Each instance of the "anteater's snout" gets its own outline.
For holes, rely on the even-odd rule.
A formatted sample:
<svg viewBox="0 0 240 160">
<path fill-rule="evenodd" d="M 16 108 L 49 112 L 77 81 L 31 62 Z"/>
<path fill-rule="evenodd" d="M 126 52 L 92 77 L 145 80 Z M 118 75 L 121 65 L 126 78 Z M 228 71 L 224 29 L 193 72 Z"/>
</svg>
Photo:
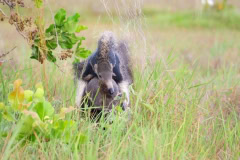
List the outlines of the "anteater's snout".
<svg viewBox="0 0 240 160">
<path fill-rule="evenodd" d="M 114 88 L 109 88 L 108 91 L 109 94 L 112 95 L 114 94 Z"/>
</svg>

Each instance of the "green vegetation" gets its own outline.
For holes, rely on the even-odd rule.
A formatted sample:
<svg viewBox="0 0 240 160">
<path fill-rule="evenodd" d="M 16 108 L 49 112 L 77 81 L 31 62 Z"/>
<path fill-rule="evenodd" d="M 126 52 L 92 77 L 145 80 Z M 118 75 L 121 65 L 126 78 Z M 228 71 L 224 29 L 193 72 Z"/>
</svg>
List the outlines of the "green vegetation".
<svg viewBox="0 0 240 160">
<path fill-rule="evenodd" d="M 25 141 L 23 142 L 35 141 L 38 136 L 47 141 L 49 141 L 52 137 L 56 138 L 60 138 L 65 142 L 69 142 L 72 131 L 76 130 L 75 122 L 71 120 L 66 120 L 65 118 L 67 113 L 68 113 L 75 109 L 73 107 L 65 108 L 61 108 L 59 114 L 56 114 L 55 111 L 50 102 L 46 101 L 44 97 L 44 92 L 43 88 L 41 84 L 36 84 L 36 91 L 34 92 L 30 90 L 25 90 L 25 92 L 21 86 L 22 82 L 21 80 L 16 80 L 14 83 L 14 90 L 8 95 L 9 106 L 5 105 L 2 102 L 0 105 L 0 121 L 13 127 L 13 124 L 17 124 L 15 127 L 13 136 L 11 138 L 10 142 L 15 142 L 12 140 L 19 141 Z M 9 130 L 4 130 L 6 131 L 1 131 L 1 136 L 5 138 L 8 134 Z M 14 143 L 8 143 L 7 148 L 11 148 Z"/>
<path fill-rule="evenodd" d="M 155 27 L 170 27 L 175 26 L 173 27 L 190 28 L 201 28 L 222 29 L 229 29 L 240 30 L 240 24 L 239 22 L 240 18 L 240 14 L 238 10 L 232 8 L 221 11 L 203 10 L 202 12 L 198 11 L 174 11 L 176 12 L 163 11 L 155 9 L 153 9 L 147 8 L 143 11 L 146 17 L 146 23 L 151 25 Z"/>
<path fill-rule="evenodd" d="M 72 16 L 67 17 L 66 11 L 63 9 L 59 9 L 54 17 L 52 24 L 50 24 L 48 28 L 45 28 L 45 20 L 43 8 L 43 0 L 34 0 L 33 2 L 36 8 L 33 7 L 38 16 L 32 15 L 36 13 L 30 13 L 30 16 L 23 16 L 23 14 L 19 12 L 19 8 L 22 8 L 24 13 L 26 5 L 23 0 L 17 0 L 19 1 L 12 0 L 8 1 L 4 0 L 0 2 L 0 3 L 9 7 L 10 12 L 8 16 L 1 8 L 0 13 L 0 21 L 8 21 L 9 25 L 14 25 L 16 30 L 28 43 L 32 50 L 32 54 L 30 58 L 34 59 L 38 61 L 43 64 L 46 59 L 51 62 L 56 63 L 58 54 L 60 60 L 65 60 L 74 56 L 76 61 L 78 61 L 82 58 L 87 58 L 91 52 L 81 46 L 83 40 L 85 40 L 85 37 L 76 35 L 78 33 L 82 31 L 87 29 L 87 27 L 79 24 L 79 20 L 80 14 L 76 13 Z M 56 51 L 58 48 L 58 52 Z M 75 51 L 72 50 L 75 49 Z"/>
<path fill-rule="evenodd" d="M 45 39 L 47 54 L 46 57 L 48 61 L 55 63 L 57 59 L 55 55 L 53 55 L 54 50 L 59 46 L 62 47 L 60 48 L 66 51 L 62 53 L 60 59 L 64 60 L 73 55 L 73 51 L 72 50 L 76 43 L 77 46 L 74 53 L 75 57 L 75 60 L 79 61 L 81 57 L 82 58 L 87 58 L 90 54 L 91 52 L 85 49 L 80 47 L 82 43 L 82 40 L 85 40 L 85 37 L 80 37 L 76 36 L 76 32 L 77 34 L 83 30 L 87 29 L 87 27 L 82 25 L 79 25 L 79 19 L 80 15 L 77 13 L 67 18 L 66 16 L 66 12 L 64 9 L 60 9 L 56 14 L 54 17 L 54 24 L 49 25 L 49 26 L 45 31 L 44 37 L 46 37 L 46 41 Z M 34 40 L 34 44 L 32 46 L 32 54 L 31 58 L 39 61 L 43 63 L 42 57 L 42 53 L 44 53 L 44 48 L 42 45 L 42 40 L 40 34 L 38 34 L 32 39 Z"/>
<path fill-rule="evenodd" d="M 190 158 L 207 159 L 216 159 L 220 157 L 224 159 L 236 159 L 240 156 L 238 151 L 240 148 L 239 140 L 240 129 L 238 103 L 235 94 L 239 95 L 239 91 L 234 86 L 238 84 L 237 73 L 236 69 L 232 68 L 226 68 L 216 76 L 214 80 L 203 82 L 199 81 L 199 74 L 195 71 L 191 71 L 188 66 L 184 64 L 180 65 L 176 68 L 166 70 L 162 62 L 158 61 L 154 66 L 148 65 L 143 73 L 138 70 L 135 71 L 135 82 L 132 93 L 132 118 L 129 122 L 123 114 L 116 115 L 112 125 L 110 125 L 103 121 L 97 126 L 91 122 L 89 118 L 80 115 L 80 110 L 77 109 L 68 115 L 65 120 L 59 120 L 55 118 L 61 114 L 61 107 L 67 106 L 65 110 L 69 110 L 67 100 L 69 97 L 69 93 L 73 92 L 73 84 L 69 83 L 72 79 L 63 78 L 68 81 L 62 82 L 58 89 L 62 99 L 60 104 L 53 100 L 51 101 L 55 110 L 60 110 L 60 114 L 56 114 L 49 103 L 43 104 L 42 92 L 37 89 L 35 93 L 28 91 L 24 92 L 24 101 L 31 101 L 32 111 L 14 114 L 19 119 L 28 116 L 29 126 L 21 124 L 22 121 L 16 120 L 10 123 L 2 118 L 0 127 L 1 135 L 0 143 L 3 157 L 10 157 L 15 159 L 21 155 L 24 158 L 38 158 L 42 157 L 54 159 L 66 159 L 70 158 L 79 159 L 160 159 L 177 159 L 181 158 L 186 159 Z M 13 80 L 5 80 L 6 92 L 11 91 L 12 86 L 8 82 Z M 229 89 L 232 85 L 233 88 L 220 93 L 221 87 L 229 83 Z M 171 54 L 167 60 L 167 65 L 170 67 L 175 58 Z M 26 133 L 22 135 L 22 140 L 16 138 L 23 126 Z M 41 115 L 36 108 L 43 109 L 46 107 L 45 117 Z M 53 82 L 48 85 L 50 89 L 54 87 Z M 37 112 L 39 116 L 38 121 L 34 118 Z M 70 104 L 74 105 L 74 99 L 72 96 Z M 5 106 L 1 105 L 1 113 L 3 113 Z M 30 125 L 36 121 L 40 123 L 34 125 Z M 23 86 L 30 83 L 26 81 Z M 11 77 L 15 77 L 13 72 Z M 29 139 L 29 134 L 33 134 Z M 58 74 L 53 73 L 53 76 Z"/>
<path fill-rule="evenodd" d="M 110 124 L 102 119 L 96 124 L 90 120 L 88 111 L 84 112 L 78 108 L 74 107 L 75 95 L 75 87 L 71 70 L 72 59 L 63 64 L 64 72 L 60 71 L 58 66 L 52 63 L 45 63 L 46 67 L 42 68 L 41 64 L 29 59 L 32 52 L 27 45 L 17 48 L 18 52 L 7 55 L 14 57 L 12 61 L 7 57 L 5 62 L 0 61 L 0 155 L 1 159 L 86 159 L 90 160 L 99 159 L 206 159 L 240 159 L 240 103 L 239 99 L 240 95 L 239 79 L 240 62 L 239 58 L 240 46 L 239 25 L 237 20 L 239 16 L 236 11 L 217 12 L 197 14 L 199 12 L 165 12 L 154 10 L 149 11 L 143 10 L 146 17 L 146 23 L 151 25 L 145 31 L 153 37 L 147 37 L 147 55 L 143 55 L 140 47 L 133 51 L 133 56 L 139 58 L 146 57 L 143 71 L 142 61 L 134 60 L 134 84 L 131 89 L 131 120 L 128 120 L 128 115 L 122 111 L 111 117 L 114 123 Z M 91 30 L 96 24 L 97 18 L 91 15 L 87 15 L 92 18 L 88 21 L 89 31 L 85 31 L 86 35 L 97 31 Z M 16 35 L 7 34 L 8 42 L 2 41 L 6 43 L 17 40 Z M 99 23 L 97 29 L 106 27 L 109 22 Z M 42 0 L 38 0 L 38 4 L 40 8 Z M 92 45 L 97 42 L 92 40 Z M 162 30 L 156 30 L 159 26 Z M 41 80 L 43 85 L 38 84 Z M 216 31 L 212 33 L 213 27 Z M 155 46 L 157 51 L 153 50 Z"/>
</svg>

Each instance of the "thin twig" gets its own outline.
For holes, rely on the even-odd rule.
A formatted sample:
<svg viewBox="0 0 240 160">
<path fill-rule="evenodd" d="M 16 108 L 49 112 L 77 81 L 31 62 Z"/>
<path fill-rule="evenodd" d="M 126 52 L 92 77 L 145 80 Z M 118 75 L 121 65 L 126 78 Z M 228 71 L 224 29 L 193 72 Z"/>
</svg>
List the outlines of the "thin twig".
<svg viewBox="0 0 240 160">
<path fill-rule="evenodd" d="M 4 0 L 2 1 L 4 5 L 5 4 L 9 7 L 10 11 L 11 13 L 13 9 L 14 9 L 15 5 L 15 4 L 11 2 L 10 2 L 7 0 Z M 14 22 L 14 25 L 17 31 L 24 39 L 28 40 L 28 37 L 22 33 L 19 29 L 18 25 Z M 0 9 L 0 10 L 4 15 L 5 16 L 7 17 L 5 13 Z"/>
<path fill-rule="evenodd" d="M 0 58 L 3 58 L 4 57 L 13 51 L 16 47 L 17 46 L 14 47 L 9 51 L 8 52 L 1 55 L 0 54 Z"/>
<path fill-rule="evenodd" d="M 54 63 L 55 66 L 63 73 L 65 73 L 60 67 L 58 64 Z"/>
<path fill-rule="evenodd" d="M 22 33 L 19 29 L 16 23 L 14 23 L 14 27 L 15 26 L 17 31 L 22 37 L 28 41 L 29 40 L 27 36 Z"/>
<path fill-rule="evenodd" d="M 6 18 L 7 16 L 1 8 L 0 11 Z"/>
<path fill-rule="evenodd" d="M 11 9 L 13 9 L 15 5 L 15 4 L 7 0 L 3 0 L 4 3 Z"/>
</svg>

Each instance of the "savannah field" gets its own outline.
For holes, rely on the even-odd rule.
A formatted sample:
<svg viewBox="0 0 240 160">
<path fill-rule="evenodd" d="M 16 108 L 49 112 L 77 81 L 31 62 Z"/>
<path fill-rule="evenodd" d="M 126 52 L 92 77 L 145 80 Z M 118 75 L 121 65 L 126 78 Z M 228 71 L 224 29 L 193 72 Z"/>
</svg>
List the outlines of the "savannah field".
<svg viewBox="0 0 240 160">
<path fill-rule="evenodd" d="M 114 117 L 112 125 L 102 119 L 98 124 L 91 121 L 88 115 L 75 106 L 75 95 L 76 89 L 72 67 L 73 58 L 65 61 L 58 61 L 54 64 L 47 62 L 42 65 L 38 61 L 30 59 L 31 49 L 27 43 L 9 23 L 0 21 L 0 55 L 16 47 L 11 53 L 0 59 L 5 61 L 0 66 L 0 101 L 9 106 L 8 96 L 13 90 L 14 80 L 22 79 L 22 89 L 27 90 L 35 90 L 35 85 L 41 81 L 43 85 L 45 99 L 50 102 L 56 113 L 60 111 L 62 107 L 66 108 L 73 107 L 73 111 L 65 116 L 67 122 L 74 123 L 74 127 L 69 126 L 61 132 L 57 138 L 50 133 L 47 139 L 33 127 L 30 130 L 32 138 L 27 134 L 20 139 L 16 136 L 23 124 L 20 121 L 13 122 L 5 120 L 4 116 L 0 116 L 0 159 L 63 159 L 102 160 L 109 159 L 128 160 L 202 159 L 240 160 L 240 35 L 240 3 L 236 0 L 228 1 L 229 6 L 219 12 L 213 9 L 205 10 L 200 4 L 200 0 L 170 1 L 165 0 L 160 2 L 156 0 L 146 1 L 137 0 L 131 1 L 124 0 L 118 1 L 80 1 L 72 0 L 68 1 L 46 0 L 44 6 L 47 27 L 58 8 L 66 9 L 68 16 L 76 12 L 80 13 L 80 23 L 89 28 L 79 33 L 87 38 L 83 42 L 83 46 L 92 51 L 95 50 L 100 33 L 106 30 L 113 30 L 119 37 L 128 41 L 131 53 L 134 82 L 130 89 L 131 109 L 131 119 L 123 112 L 119 111 Z M 32 12 L 30 1 L 30 7 L 20 12 L 26 15 Z M 0 3 L 0 8 L 8 13 L 8 8 Z M 18 117 L 19 113 L 13 116 Z"/>
</svg>

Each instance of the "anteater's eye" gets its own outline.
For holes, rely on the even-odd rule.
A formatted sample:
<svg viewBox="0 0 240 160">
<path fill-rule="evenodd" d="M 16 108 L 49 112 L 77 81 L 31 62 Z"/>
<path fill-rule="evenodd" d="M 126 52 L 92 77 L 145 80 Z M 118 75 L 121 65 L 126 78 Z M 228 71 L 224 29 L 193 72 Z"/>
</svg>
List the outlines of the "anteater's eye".
<svg viewBox="0 0 240 160">
<path fill-rule="evenodd" d="M 103 78 L 102 77 L 99 73 L 99 76 L 98 74 L 99 78 Z"/>
</svg>

